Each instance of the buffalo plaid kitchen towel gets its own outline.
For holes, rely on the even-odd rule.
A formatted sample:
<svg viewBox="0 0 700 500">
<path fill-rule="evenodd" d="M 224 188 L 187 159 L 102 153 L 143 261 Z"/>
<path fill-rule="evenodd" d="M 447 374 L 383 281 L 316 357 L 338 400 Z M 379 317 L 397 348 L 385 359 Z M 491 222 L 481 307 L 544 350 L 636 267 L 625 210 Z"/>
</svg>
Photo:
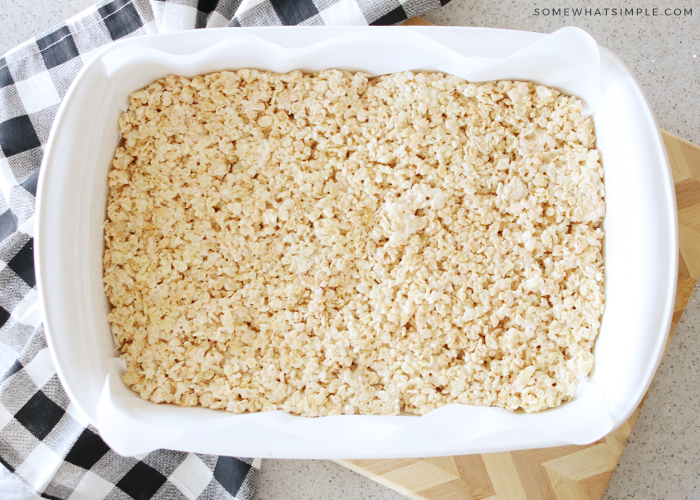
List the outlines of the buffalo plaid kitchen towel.
<svg viewBox="0 0 700 500">
<path fill-rule="evenodd" d="M 81 67 L 99 47 L 123 37 L 204 27 L 302 25 L 392 25 L 441 6 L 450 0 L 112 0 L 100 3 L 55 28 L 5 54 L 0 61 L 0 375 L 0 473 L 0 499 L 40 498 L 59 499 L 253 499 L 260 466 L 260 459 L 224 457 L 160 450 L 139 458 L 121 457 L 110 449 L 69 400 L 56 375 L 48 350 L 41 322 L 33 263 L 33 219 L 38 173 L 43 152 L 57 108 Z"/>
</svg>

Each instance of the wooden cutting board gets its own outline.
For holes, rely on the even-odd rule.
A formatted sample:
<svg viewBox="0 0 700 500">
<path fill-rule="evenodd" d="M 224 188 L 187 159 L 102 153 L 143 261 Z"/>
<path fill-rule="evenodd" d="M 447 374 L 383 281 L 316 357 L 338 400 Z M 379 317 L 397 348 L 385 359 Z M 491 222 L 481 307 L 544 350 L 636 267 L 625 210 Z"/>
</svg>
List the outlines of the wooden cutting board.
<svg viewBox="0 0 700 500">
<path fill-rule="evenodd" d="M 571 446 L 510 452 L 430 458 L 369 460 L 338 460 L 337 463 L 414 499 L 445 500 L 601 500 L 629 437 L 642 405 L 643 400 L 636 412 L 618 429 L 595 443 L 585 446 Z M 700 147 L 667 132 L 662 131 L 672 169 L 676 192 L 678 209 L 680 253 L 677 294 L 671 328 L 668 336 L 670 341 L 700 274 Z M 417 18 L 409 24 L 431 24 Z"/>
</svg>

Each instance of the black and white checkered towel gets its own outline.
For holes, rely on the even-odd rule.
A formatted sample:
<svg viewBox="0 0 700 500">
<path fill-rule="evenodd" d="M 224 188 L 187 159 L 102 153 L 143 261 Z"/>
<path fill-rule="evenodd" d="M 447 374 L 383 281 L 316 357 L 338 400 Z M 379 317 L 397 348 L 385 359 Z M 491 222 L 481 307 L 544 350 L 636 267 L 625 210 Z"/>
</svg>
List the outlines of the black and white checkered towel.
<svg viewBox="0 0 700 500">
<path fill-rule="evenodd" d="M 205 0 L 115 0 L 102 2 L 57 27 L 9 52 L 0 59 L 0 375 L 0 439 L 0 497 L 4 499 L 47 498 L 58 499 L 221 499 L 230 498 L 251 499 L 254 495 L 260 463 L 259 459 L 223 457 L 159 450 L 137 458 L 119 456 L 109 448 L 70 401 L 57 378 L 48 350 L 41 321 L 33 263 L 33 219 L 38 172 L 45 144 L 58 107 L 74 77 L 96 49 L 116 39 L 138 35 L 205 27 L 298 25 L 391 25 L 441 6 L 448 0 Z"/>
</svg>

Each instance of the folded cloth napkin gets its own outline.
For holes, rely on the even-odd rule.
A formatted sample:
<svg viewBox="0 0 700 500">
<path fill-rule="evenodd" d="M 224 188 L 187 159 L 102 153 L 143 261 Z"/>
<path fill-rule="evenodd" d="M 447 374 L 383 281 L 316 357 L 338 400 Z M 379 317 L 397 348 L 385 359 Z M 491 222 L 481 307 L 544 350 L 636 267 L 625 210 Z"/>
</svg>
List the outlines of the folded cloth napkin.
<svg viewBox="0 0 700 500">
<path fill-rule="evenodd" d="M 48 351 L 41 320 L 33 261 L 33 218 L 38 174 L 44 147 L 58 107 L 74 77 L 97 48 L 123 37 L 207 27 L 299 25 L 393 25 L 438 7 L 450 0 L 113 0 L 100 3 L 55 28 L 6 53 L 0 60 L 0 261 L 0 373 L 5 373 L 0 381 L 0 464 L 0 498 L 104 499 L 254 498 L 261 459 L 225 457 L 159 450 L 142 457 L 122 457 L 110 449 L 67 396 L 58 379 Z"/>
</svg>

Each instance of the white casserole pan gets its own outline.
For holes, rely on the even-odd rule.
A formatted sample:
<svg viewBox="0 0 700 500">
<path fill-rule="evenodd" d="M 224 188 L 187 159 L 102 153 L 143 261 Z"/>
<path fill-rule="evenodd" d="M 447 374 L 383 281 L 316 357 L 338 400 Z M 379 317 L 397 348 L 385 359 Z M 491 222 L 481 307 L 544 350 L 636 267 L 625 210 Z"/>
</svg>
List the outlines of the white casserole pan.
<svg viewBox="0 0 700 500">
<path fill-rule="evenodd" d="M 594 442 L 622 424 L 637 407 L 651 382 L 664 350 L 673 310 L 677 273 L 678 235 L 673 181 L 661 135 L 638 83 L 619 59 L 574 27 L 549 35 L 501 30 L 450 27 L 304 28 L 274 27 L 197 30 L 127 39 L 103 48 L 80 72 L 58 111 L 46 149 L 38 186 L 35 237 L 35 261 L 47 339 L 57 371 L 70 398 L 116 451 L 128 456 L 162 448 L 225 455 L 292 458 L 379 458 L 468 454 Z M 581 96 L 592 113 L 605 173 L 607 213 L 605 221 L 606 307 L 595 351 L 596 365 L 588 381 L 582 381 L 575 398 L 561 407 L 530 415 L 509 413 L 502 409 L 452 405 L 423 416 L 342 416 L 311 419 L 277 412 L 237 415 L 207 409 L 155 404 L 142 400 L 119 380 L 123 369 L 107 323 L 108 304 L 102 285 L 103 223 L 106 209 L 107 175 L 118 139 L 117 121 L 128 102 L 128 94 L 171 72 L 187 76 L 243 67 L 282 71 L 339 67 L 379 74 L 405 69 L 435 69 L 471 75 L 475 81 L 494 79 L 528 79 Z"/>
</svg>

